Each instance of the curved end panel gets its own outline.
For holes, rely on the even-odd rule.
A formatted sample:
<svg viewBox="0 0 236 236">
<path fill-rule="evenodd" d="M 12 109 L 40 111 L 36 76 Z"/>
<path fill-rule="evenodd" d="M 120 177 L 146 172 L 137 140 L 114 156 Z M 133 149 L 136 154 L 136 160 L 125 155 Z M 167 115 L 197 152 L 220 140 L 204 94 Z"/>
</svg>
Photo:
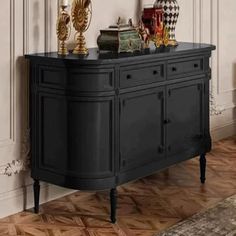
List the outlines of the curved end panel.
<svg viewBox="0 0 236 236">
<path fill-rule="evenodd" d="M 36 178 L 42 181 L 63 187 L 78 190 L 88 190 L 86 191 L 103 190 L 110 189 L 116 187 L 116 180 L 115 176 L 106 178 L 82 179 L 78 177 L 60 174 L 55 173 L 51 171 L 37 169 L 32 169 L 32 173 L 31 176 L 32 178 Z"/>
</svg>

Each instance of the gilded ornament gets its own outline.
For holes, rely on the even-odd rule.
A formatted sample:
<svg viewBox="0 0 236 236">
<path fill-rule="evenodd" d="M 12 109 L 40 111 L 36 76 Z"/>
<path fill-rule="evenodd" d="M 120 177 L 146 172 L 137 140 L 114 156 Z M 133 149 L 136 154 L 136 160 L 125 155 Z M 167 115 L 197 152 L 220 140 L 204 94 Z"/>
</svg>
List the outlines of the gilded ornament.
<svg viewBox="0 0 236 236">
<path fill-rule="evenodd" d="M 67 11 L 66 10 L 66 6 L 61 6 L 61 11 L 58 18 L 57 23 L 57 35 L 59 42 L 59 49 L 58 54 L 61 55 L 66 55 L 68 54 L 68 50 L 66 44 L 66 39 L 67 41 L 70 35 L 70 17 Z"/>
<path fill-rule="evenodd" d="M 177 0 L 156 0 L 154 4 L 154 8 L 159 8 L 163 9 L 164 12 L 163 17 L 164 24 L 168 30 L 169 34 L 169 40 L 168 45 L 170 46 L 174 46 L 178 45 L 175 34 L 176 25 L 178 20 L 180 9 L 179 5 Z"/>
<path fill-rule="evenodd" d="M 87 31 L 90 25 L 92 16 L 92 9 L 91 0 L 74 0 L 72 6 L 71 14 L 72 16 L 72 20 L 73 26 L 77 32 L 75 36 L 76 38 L 76 46 L 72 53 L 82 55 L 86 55 L 88 54 L 88 50 L 86 46 L 86 42 L 83 33 Z"/>
<path fill-rule="evenodd" d="M 140 38 L 141 38 L 143 42 L 143 46 L 144 48 L 148 48 L 149 47 L 150 39 L 150 32 L 148 28 L 146 27 L 145 26 L 141 20 L 139 23 L 138 31 L 140 36 Z"/>
<path fill-rule="evenodd" d="M 154 43 L 154 45 L 158 48 L 164 45 L 165 46 L 169 46 L 170 44 L 170 33 L 169 28 L 165 25 L 164 20 L 164 12 L 162 8 L 159 8 L 153 7 L 151 8 L 144 8 L 143 14 L 142 17 L 142 21 L 139 25 L 139 33 L 144 43 L 144 48 L 147 48 L 149 45 L 149 41 L 155 42 Z"/>
<path fill-rule="evenodd" d="M 163 44 L 167 47 L 168 46 L 170 41 L 169 42 L 170 36 L 170 34 L 168 29 L 165 25 L 163 33 Z"/>
</svg>

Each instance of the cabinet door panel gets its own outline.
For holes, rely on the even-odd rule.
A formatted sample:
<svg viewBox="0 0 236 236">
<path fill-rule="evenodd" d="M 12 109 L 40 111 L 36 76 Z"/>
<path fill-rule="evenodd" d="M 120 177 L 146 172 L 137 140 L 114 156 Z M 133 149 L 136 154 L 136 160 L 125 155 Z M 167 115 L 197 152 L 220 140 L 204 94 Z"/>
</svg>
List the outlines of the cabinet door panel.
<svg viewBox="0 0 236 236">
<path fill-rule="evenodd" d="M 121 97 L 120 102 L 121 111 L 120 118 L 120 167 L 122 171 L 129 170 L 151 162 L 161 160 L 164 156 L 164 132 L 162 123 L 164 114 L 164 89 L 160 88 L 140 92 L 130 95 L 125 95 Z"/>
<path fill-rule="evenodd" d="M 204 127 L 204 88 L 204 84 L 202 80 L 193 81 L 170 86 L 168 87 L 167 110 L 167 117 L 169 121 L 167 125 L 167 142 L 168 156 L 176 155 L 175 156 L 181 155 L 189 157 L 198 154 L 201 149 L 203 139 Z"/>
<path fill-rule="evenodd" d="M 52 171 L 61 174 L 65 174 L 75 176 L 82 178 L 102 178 L 109 177 L 114 175 L 114 162 L 113 158 L 114 154 L 113 142 L 114 110 L 114 102 L 113 98 L 96 99 L 67 97 L 58 95 L 44 94 L 40 94 L 39 105 L 40 105 L 39 124 L 39 151 L 38 162 L 39 168 Z M 68 173 L 64 173 L 65 169 Z"/>
</svg>

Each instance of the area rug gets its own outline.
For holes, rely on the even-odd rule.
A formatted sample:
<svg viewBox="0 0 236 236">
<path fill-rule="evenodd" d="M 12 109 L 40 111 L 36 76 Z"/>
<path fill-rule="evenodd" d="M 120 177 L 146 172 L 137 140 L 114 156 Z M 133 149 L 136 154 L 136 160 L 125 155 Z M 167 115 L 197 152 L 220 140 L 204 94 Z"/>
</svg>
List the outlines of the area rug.
<svg viewBox="0 0 236 236">
<path fill-rule="evenodd" d="M 205 212 L 201 212 L 186 220 L 155 236 L 236 236 L 236 195 L 221 202 L 214 207 L 209 209 Z"/>
</svg>

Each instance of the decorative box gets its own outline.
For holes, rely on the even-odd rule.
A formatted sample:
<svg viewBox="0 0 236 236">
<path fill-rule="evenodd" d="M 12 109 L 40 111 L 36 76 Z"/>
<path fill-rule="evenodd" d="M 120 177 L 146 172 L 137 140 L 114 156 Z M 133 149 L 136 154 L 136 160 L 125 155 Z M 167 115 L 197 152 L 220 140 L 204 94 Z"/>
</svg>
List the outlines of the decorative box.
<svg viewBox="0 0 236 236">
<path fill-rule="evenodd" d="M 155 8 L 144 8 L 142 17 L 142 21 L 146 28 L 148 28 L 151 35 L 155 35 L 158 27 L 160 27 L 160 24 L 163 23 L 163 13 L 164 13 L 162 8 L 157 8 L 153 7 Z"/>
<path fill-rule="evenodd" d="M 107 29 L 101 30 L 100 33 L 101 33 L 97 40 L 97 43 L 100 51 L 109 51 L 121 53 L 124 52 L 131 52 L 140 51 L 142 47 L 142 42 L 138 32 L 132 25 L 128 25 L 128 24 L 123 25 L 117 24 L 118 25 L 111 26 Z"/>
</svg>

